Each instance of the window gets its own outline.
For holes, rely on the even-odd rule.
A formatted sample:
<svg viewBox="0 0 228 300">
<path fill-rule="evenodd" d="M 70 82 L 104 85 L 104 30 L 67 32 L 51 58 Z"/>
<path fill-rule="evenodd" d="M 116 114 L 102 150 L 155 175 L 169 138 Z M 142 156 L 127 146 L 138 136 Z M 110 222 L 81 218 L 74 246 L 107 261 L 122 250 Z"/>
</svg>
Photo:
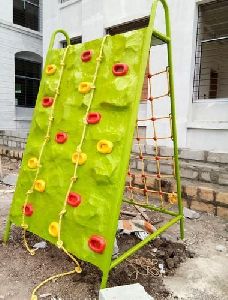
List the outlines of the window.
<svg viewBox="0 0 228 300">
<path fill-rule="evenodd" d="M 80 36 L 76 37 L 74 37 L 70 39 L 71 45 L 79 44 L 82 43 L 82 37 Z M 62 41 L 61 42 L 62 48 L 66 48 L 67 44 L 66 40 Z"/>
<path fill-rule="evenodd" d="M 39 0 L 13 0 L 13 23 L 16 24 L 38 31 L 39 29 Z"/>
<path fill-rule="evenodd" d="M 62 4 L 70 0 L 60 0 L 61 5 Z"/>
<path fill-rule="evenodd" d="M 40 80 L 41 76 L 41 63 L 34 62 L 22 59 L 16 58 L 15 59 L 15 96 L 16 106 L 27 107 L 34 107 L 36 102 L 36 98 L 38 93 Z"/>
<path fill-rule="evenodd" d="M 128 22 L 120 24 L 110 27 L 106 29 L 106 33 L 112 35 L 123 33 L 130 31 L 135 30 L 142 28 L 147 27 L 149 23 L 149 17 L 144 17 L 139 19 L 138 19 Z M 141 99 L 144 100 L 148 98 L 148 78 L 147 76 L 149 72 L 149 62 L 146 69 L 146 70 L 143 87 L 142 92 Z"/>
<path fill-rule="evenodd" d="M 228 21 L 227 17 L 228 13 L 228 1 L 221 0 L 219 1 L 214 1 L 207 4 L 199 5 L 198 17 L 197 40 L 197 45 L 195 61 L 194 90 L 193 91 L 193 100 L 228 98 Z"/>
</svg>

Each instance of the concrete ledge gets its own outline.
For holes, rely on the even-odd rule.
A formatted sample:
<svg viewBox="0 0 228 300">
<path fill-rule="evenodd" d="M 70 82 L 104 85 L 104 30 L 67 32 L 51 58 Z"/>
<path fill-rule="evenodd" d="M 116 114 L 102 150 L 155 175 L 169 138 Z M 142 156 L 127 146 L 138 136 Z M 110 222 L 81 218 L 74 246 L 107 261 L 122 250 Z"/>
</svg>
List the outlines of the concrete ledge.
<svg viewBox="0 0 228 300">
<path fill-rule="evenodd" d="M 100 290 L 99 296 L 99 300 L 153 300 L 155 299 L 145 292 L 144 287 L 138 283 L 135 284 L 119 286 L 111 288 L 108 288 Z"/>
</svg>

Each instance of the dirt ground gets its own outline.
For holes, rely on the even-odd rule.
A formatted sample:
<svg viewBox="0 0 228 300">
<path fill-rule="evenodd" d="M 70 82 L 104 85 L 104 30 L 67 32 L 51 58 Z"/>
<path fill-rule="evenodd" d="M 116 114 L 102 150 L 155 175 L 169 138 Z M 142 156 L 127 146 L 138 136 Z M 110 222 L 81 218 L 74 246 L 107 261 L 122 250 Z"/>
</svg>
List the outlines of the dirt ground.
<svg viewBox="0 0 228 300">
<path fill-rule="evenodd" d="M 179 226 L 175 225 L 171 228 L 158 239 L 154 240 L 112 271 L 109 278 L 109 287 L 118 285 L 129 284 L 138 282 L 144 286 L 145 290 L 157 300 L 170 299 L 228 300 L 228 287 L 227 283 L 228 273 L 228 260 L 227 247 L 228 227 L 224 219 L 202 213 L 200 218 L 196 220 L 186 219 L 185 230 L 185 242 L 179 241 Z M 4 245 L 1 240 L 11 200 L 12 194 L 0 195 L 0 299 L 26 300 L 30 298 L 33 288 L 43 280 L 52 275 L 66 271 L 72 270 L 74 266 L 65 254 L 49 243 L 45 249 L 39 249 L 35 256 L 30 256 L 24 248 L 21 242 L 21 229 L 13 227 L 8 245 Z M 101 274 L 95 267 L 81 261 L 83 272 L 79 275 L 68 276 L 46 285 L 39 290 L 40 299 L 65 300 L 77 299 L 81 300 L 98 299 L 98 294 Z M 117 239 L 120 253 L 136 243 L 139 239 L 133 235 L 118 235 Z M 3 158 L 3 174 L 17 173 L 19 161 Z M 158 221 L 160 217 L 156 212 L 148 215 L 152 223 Z M 29 245 L 33 245 L 40 239 L 33 235 L 28 235 Z M 0 183 L 0 189 L 12 189 L 12 187 Z M 159 265 L 163 265 L 165 273 L 161 275 Z M 218 245 L 223 251 L 217 250 Z M 159 227 L 160 223 L 154 226 Z"/>
</svg>

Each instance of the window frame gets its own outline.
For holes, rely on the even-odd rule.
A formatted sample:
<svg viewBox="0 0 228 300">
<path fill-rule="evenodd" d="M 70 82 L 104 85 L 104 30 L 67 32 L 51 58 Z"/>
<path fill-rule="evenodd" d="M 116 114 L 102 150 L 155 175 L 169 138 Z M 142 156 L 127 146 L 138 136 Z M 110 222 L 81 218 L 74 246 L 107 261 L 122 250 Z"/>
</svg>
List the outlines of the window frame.
<svg viewBox="0 0 228 300">
<path fill-rule="evenodd" d="M 36 104 L 36 101 L 39 90 L 39 87 L 41 79 L 42 67 L 42 63 L 35 61 L 30 60 L 22 58 L 19 58 L 15 57 L 15 82 L 14 86 L 15 94 L 15 105 L 16 107 L 29 108 L 34 108 Z M 39 76 L 35 77 L 30 76 L 26 75 L 18 75 L 16 71 L 16 65 L 17 61 L 21 61 L 25 63 L 29 63 L 38 65 L 39 69 Z M 38 82 L 38 87 L 36 97 L 34 100 L 34 103 L 30 104 L 29 103 L 27 92 L 29 84 L 29 81 Z M 16 97 L 16 89 L 17 79 L 22 80 L 24 80 L 24 104 L 18 104 L 18 101 Z"/>
<path fill-rule="evenodd" d="M 80 36 L 82 35 L 70 38 L 70 44 L 72 45 L 81 44 L 82 42 L 82 36 Z M 63 41 L 60 41 L 61 48 L 66 48 L 67 44 L 67 41 L 65 40 L 61 40 Z"/>
<path fill-rule="evenodd" d="M 193 82 L 192 87 L 193 85 L 192 96 L 192 102 L 195 103 L 204 103 L 202 102 L 208 103 L 217 102 L 215 103 L 222 102 L 228 102 L 228 93 L 226 97 L 214 98 L 209 98 L 211 97 L 205 98 L 200 97 L 200 87 L 202 87 L 200 84 L 201 78 L 201 69 L 203 53 L 203 45 L 208 43 L 217 42 L 225 40 L 228 40 L 228 33 L 223 36 L 214 37 L 210 38 L 202 38 L 200 37 L 204 35 L 199 31 L 201 30 L 200 25 L 200 19 L 202 19 L 202 12 L 200 11 L 203 6 L 209 6 L 214 4 L 218 4 L 222 5 L 218 8 L 216 8 L 216 10 L 221 9 L 223 9 L 223 4 L 224 4 L 228 3 L 224 0 L 211 0 L 211 1 L 204 3 L 197 3 L 197 7 L 196 30 L 196 36 L 195 53 Z M 208 85 L 209 86 L 208 95 L 209 95 L 210 94 L 210 90 L 211 78 L 208 80 L 210 81 Z M 211 68 L 210 73 L 215 69 Z M 217 92 L 217 88 L 219 87 L 216 87 L 216 94 Z M 197 90 L 194 89 L 196 88 Z"/>
<path fill-rule="evenodd" d="M 13 1 L 13 24 L 21 26 L 25 28 L 27 28 L 31 30 L 39 32 L 40 31 L 40 0 L 36 0 L 39 2 L 39 4 L 33 3 L 32 0 L 18 0 L 21 1 L 23 3 L 24 9 L 24 18 L 23 22 L 19 23 L 20 22 L 16 22 L 15 18 L 15 14 L 14 10 L 15 10 L 14 0 Z M 30 28 L 34 26 L 28 26 L 30 25 L 26 24 L 26 4 L 32 5 L 38 9 L 37 18 L 37 28 Z M 22 23 L 24 24 L 21 24 Z"/>
</svg>

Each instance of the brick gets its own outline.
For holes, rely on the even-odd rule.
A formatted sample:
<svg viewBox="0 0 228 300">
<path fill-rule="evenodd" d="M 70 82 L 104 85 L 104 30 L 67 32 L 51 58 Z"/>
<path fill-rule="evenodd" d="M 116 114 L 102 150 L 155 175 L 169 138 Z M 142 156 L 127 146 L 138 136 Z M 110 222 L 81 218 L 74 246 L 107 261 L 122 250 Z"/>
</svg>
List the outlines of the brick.
<svg viewBox="0 0 228 300">
<path fill-rule="evenodd" d="M 217 192 L 216 201 L 217 201 L 228 205 L 228 191 L 227 193 L 223 192 L 219 192 L 218 194 Z"/>
<path fill-rule="evenodd" d="M 12 145 L 11 146 L 15 148 L 16 148 L 16 142 L 14 141 L 12 141 Z"/>
<path fill-rule="evenodd" d="M 132 152 L 136 153 L 140 153 L 139 145 L 137 144 L 133 144 L 132 148 Z M 140 144 L 141 151 L 144 153 L 145 153 L 145 145 L 144 144 Z"/>
<path fill-rule="evenodd" d="M 173 173 L 173 169 L 172 165 L 162 164 L 160 166 L 160 170 L 161 174 L 170 175 L 174 174 Z"/>
<path fill-rule="evenodd" d="M 228 208 L 222 207 L 217 207 L 217 216 L 224 217 L 222 218 L 228 219 Z"/>
<path fill-rule="evenodd" d="M 169 157 L 174 155 L 173 148 L 169 147 L 160 147 L 160 156 L 165 156 Z"/>
<path fill-rule="evenodd" d="M 213 214 L 215 214 L 215 209 L 214 205 L 210 204 L 207 204 L 203 202 L 199 201 L 192 201 L 191 203 L 191 207 L 189 207 L 193 210 L 202 211 L 200 212 L 205 212 Z"/>
<path fill-rule="evenodd" d="M 153 145 L 146 145 L 146 154 L 153 155 L 155 155 L 155 150 Z"/>
<path fill-rule="evenodd" d="M 143 167 L 143 164 L 141 159 L 138 159 L 137 162 L 137 169 L 141 171 Z M 144 170 L 147 170 L 147 162 L 148 161 L 144 160 Z"/>
<path fill-rule="evenodd" d="M 195 186 L 191 186 L 187 185 L 185 188 L 185 191 L 187 195 L 188 196 L 192 197 L 196 197 L 197 196 L 197 192 L 198 188 Z"/>
<path fill-rule="evenodd" d="M 147 177 L 146 182 L 148 188 L 152 189 L 156 188 L 155 187 L 156 178 L 154 177 Z"/>
<path fill-rule="evenodd" d="M 200 179 L 202 179 L 202 180 L 207 182 L 211 182 L 210 172 L 202 172 L 200 175 Z"/>
<path fill-rule="evenodd" d="M 223 174 L 225 173 L 219 175 L 219 184 L 226 185 L 228 185 L 228 174 Z"/>
<path fill-rule="evenodd" d="M 189 168 L 182 168 L 182 166 L 180 170 L 181 176 L 181 177 L 191 179 L 197 179 L 198 177 L 198 172 L 195 170 L 193 170 Z"/>
<path fill-rule="evenodd" d="M 202 199 L 208 201 L 213 201 L 214 199 L 214 193 L 213 189 L 212 189 L 205 187 L 199 187 L 199 195 L 200 199 Z"/>
<path fill-rule="evenodd" d="M 208 155 L 207 161 L 209 162 L 222 163 L 228 163 L 228 153 L 223 153 L 213 152 L 209 152 Z"/>
<path fill-rule="evenodd" d="M 192 150 L 185 148 L 187 149 L 180 149 L 179 154 L 179 158 L 183 159 L 192 160 L 200 161 L 204 161 L 205 154 L 204 151 L 198 150 Z"/>
<path fill-rule="evenodd" d="M 151 173 L 157 173 L 157 167 L 155 162 L 150 161 L 150 162 L 147 163 L 147 171 Z"/>
</svg>

